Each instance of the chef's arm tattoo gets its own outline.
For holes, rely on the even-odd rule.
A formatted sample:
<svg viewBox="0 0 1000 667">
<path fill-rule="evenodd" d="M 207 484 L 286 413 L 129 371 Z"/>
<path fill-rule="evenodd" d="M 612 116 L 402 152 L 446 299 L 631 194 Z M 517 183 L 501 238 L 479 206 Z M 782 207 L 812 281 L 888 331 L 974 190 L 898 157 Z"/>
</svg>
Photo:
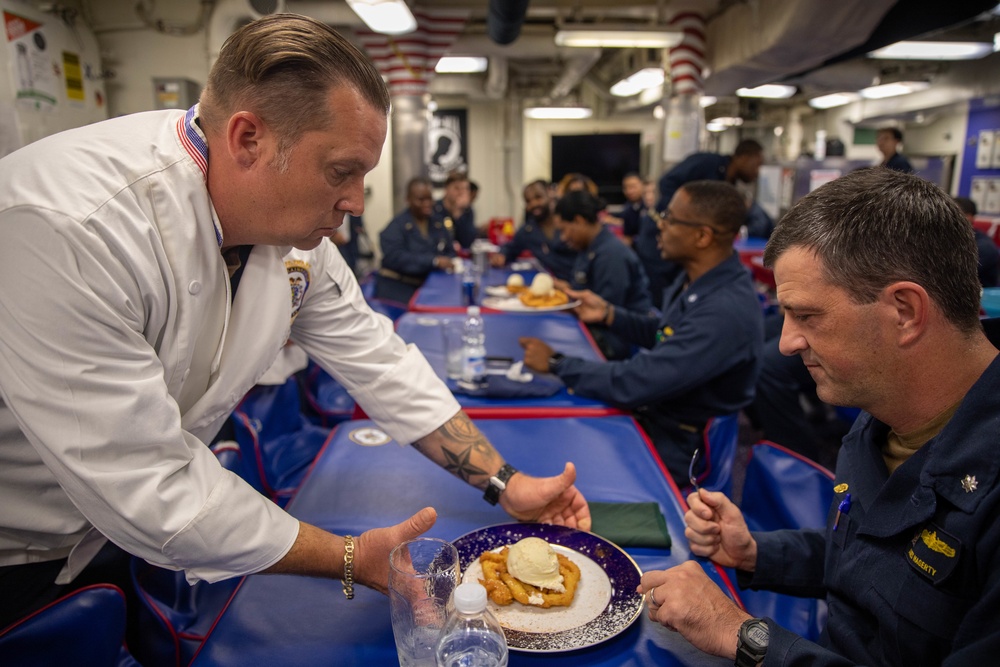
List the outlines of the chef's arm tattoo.
<svg viewBox="0 0 1000 667">
<path fill-rule="evenodd" d="M 483 489 L 487 486 L 490 476 L 496 473 L 503 464 L 504 460 L 482 433 L 471 421 L 465 413 L 461 411 L 433 432 L 413 443 L 415 449 L 457 477 L 478 488 Z"/>
</svg>

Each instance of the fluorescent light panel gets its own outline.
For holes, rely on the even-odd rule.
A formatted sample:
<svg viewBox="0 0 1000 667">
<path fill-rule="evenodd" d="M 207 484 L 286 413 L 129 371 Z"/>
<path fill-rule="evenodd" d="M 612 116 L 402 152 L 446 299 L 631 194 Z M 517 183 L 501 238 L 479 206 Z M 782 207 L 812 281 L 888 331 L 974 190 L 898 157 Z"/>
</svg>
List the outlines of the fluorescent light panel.
<svg viewBox="0 0 1000 667">
<path fill-rule="evenodd" d="M 825 109 L 842 106 L 861 99 L 860 95 L 856 93 L 845 92 L 834 93 L 817 97 L 809 100 L 808 104 L 812 107 L 818 109 Z"/>
<path fill-rule="evenodd" d="M 743 125 L 743 119 L 740 117 L 718 117 L 709 121 L 706 125 L 706 130 L 713 132 L 720 132 L 732 127 L 737 127 Z"/>
<path fill-rule="evenodd" d="M 439 59 L 435 67 L 436 73 L 477 73 L 486 71 L 488 64 L 487 58 L 483 57 L 463 56 L 444 56 Z"/>
<path fill-rule="evenodd" d="M 796 88 L 792 86 L 777 84 L 766 84 L 752 88 L 741 88 L 736 91 L 736 94 L 741 97 L 766 98 L 771 99 L 783 99 L 788 98 L 795 94 Z"/>
<path fill-rule="evenodd" d="M 416 30 L 417 26 L 416 20 L 403 0 L 347 0 L 347 4 L 371 30 L 382 34 L 395 35 L 405 34 Z"/>
<path fill-rule="evenodd" d="M 705 108 L 714 104 L 717 102 L 717 98 L 714 96 L 701 96 L 699 101 L 699 105 L 703 108 Z"/>
<path fill-rule="evenodd" d="M 968 60 L 981 58 L 995 51 L 994 44 L 983 42 L 910 41 L 901 41 L 868 53 L 868 58 L 914 60 Z"/>
<path fill-rule="evenodd" d="M 563 26 L 555 35 L 555 45 L 569 47 L 646 48 L 668 48 L 678 45 L 684 37 L 682 32 L 670 29 L 639 29 L 628 26 L 601 24 L 591 27 Z"/>
<path fill-rule="evenodd" d="M 879 99 L 907 94 L 927 89 L 930 84 L 925 81 L 905 81 L 900 82 L 884 84 L 863 89 L 859 92 L 862 97 L 866 99 Z"/>
<path fill-rule="evenodd" d="M 524 116 L 531 119 L 554 120 L 564 120 L 583 119 L 590 118 L 593 114 L 592 109 L 585 107 L 529 107 L 524 110 Z"/>
<path fill-rule="evenodd" d="M 614 84 L 610 89 L 611 94 L 620 97 L 627 97 L 635 95 L 647 89 L 663 85 L 665 78 L 665 74 L 663 68 L 653 67 L 649 67 L 638 71 Z"/>
</svg>

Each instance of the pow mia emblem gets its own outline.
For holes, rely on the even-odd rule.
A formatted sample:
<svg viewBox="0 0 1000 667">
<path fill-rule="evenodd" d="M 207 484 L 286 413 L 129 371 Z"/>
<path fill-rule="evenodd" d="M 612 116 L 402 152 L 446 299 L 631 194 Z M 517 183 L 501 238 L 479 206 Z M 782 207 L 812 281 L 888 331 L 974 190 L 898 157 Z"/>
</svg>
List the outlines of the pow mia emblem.
<svg viewBox="0 0 1000 667">
<path fill-rule="evenodd" d="M 380 429 L 369 427 L 363 427 L 351 431 L 348 435 L 349 439 L 357 444 L 370 447 L 383 445 L 389 443 L 391 440 L 390 436 Z"/>
<path fill-rule="evenodd" d="M 310 283 L 310 267 L 309 263 L 301 260 L 287 260 L 285 264 L 289 279 L 291 294 L 291 321 L 294 321 L 302 305 L 305 295 Z"/>
</svg>

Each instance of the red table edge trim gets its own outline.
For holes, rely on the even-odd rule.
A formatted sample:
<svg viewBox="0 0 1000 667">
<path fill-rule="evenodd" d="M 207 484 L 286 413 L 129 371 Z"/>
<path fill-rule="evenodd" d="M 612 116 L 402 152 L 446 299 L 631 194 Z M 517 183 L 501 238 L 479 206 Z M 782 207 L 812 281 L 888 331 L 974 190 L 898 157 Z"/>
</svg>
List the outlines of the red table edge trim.
<svg viewBox="0 0 1000 667">
<path fill-rule="evenodd" d="M 831 471 L 827 468 L 807 457 L 784 446 L 769 440 L 762 440 L 751 445 L 749 456 L 752 457 L 757 446 L 768 446 L 778 450 L 809 465 L 826 476 L 832 481 L 835 479 L 835 473 Z"/>
<path fill-rule="evenodd" d="M 648 450 L 653 457 L 676 499 L 678 500 L 682 509 L 686 512 L 689 508 L 686 501 L 656 450 L 651 440 L 633 417 L 632 421 L 637 431 L 645 442 Z M 746 610 L 745 606 L 737 590 L 724 568 L 717 566 L 713 564 L 723 583 L 729 592 L 733 600 L 742 610 Z"/>
</svg>

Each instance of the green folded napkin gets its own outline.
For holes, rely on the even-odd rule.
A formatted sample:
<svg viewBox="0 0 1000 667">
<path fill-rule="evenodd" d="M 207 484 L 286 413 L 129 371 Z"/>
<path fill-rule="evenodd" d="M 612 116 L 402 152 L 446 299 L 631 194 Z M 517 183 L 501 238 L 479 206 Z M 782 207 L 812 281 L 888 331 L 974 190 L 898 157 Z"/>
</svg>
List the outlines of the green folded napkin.
<svg viewBox="0 0 1000 667">
<path fill-rule="evenodd" d="M 592 521 L 591 532 L 601 536 L 620 546 L 670 548 L 671 540 L 664 517 L 657 503 L 653 502 L 619 503 L 589 502 Z"/>
</svg>

